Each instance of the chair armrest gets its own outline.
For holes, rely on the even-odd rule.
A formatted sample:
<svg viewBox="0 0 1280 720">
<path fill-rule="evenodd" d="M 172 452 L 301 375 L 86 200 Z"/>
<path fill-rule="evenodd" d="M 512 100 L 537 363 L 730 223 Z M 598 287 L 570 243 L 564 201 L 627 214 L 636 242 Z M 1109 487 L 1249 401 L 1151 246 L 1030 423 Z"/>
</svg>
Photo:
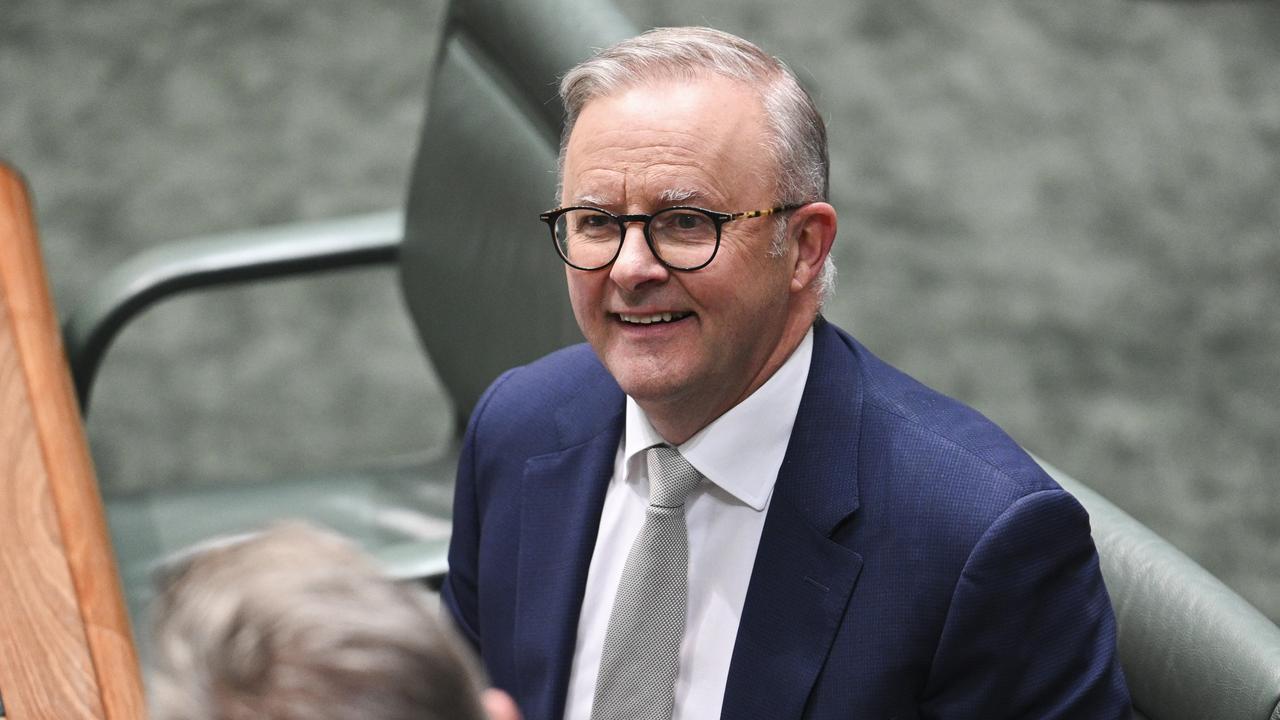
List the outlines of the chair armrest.
<svg viewBox="0 0 1280 720">
<path fill-rule="evenodd" d="M 1256 718 L 1260 720 L 1280 718 L 1280 628 L 1202 567 L 1102 496 L 1037 458 L 1043 467 L 1087 509 L 1119 629 L 1119 652 L 1136 709 L 1152 718 Z"/>
<path fill-rule="evenodd" d="M 117 267 L 96 284 L 70 314 L 63 326 L 64 342 L 82 414 L 87 414 L 90 395 L 99 363 L 117 334 L 129 321 L 155 302 L 187 291 L 266 279 L 274 279 L 331 270 L 396 262 L 403 233 L 403 215 L 398 210 L 332 220 L 292 224 L 251 231 L 182 240 L 147 250 Z"/>
<path fill-rule="evenodd" d="M 433 542 L 424 541 L 403 543 L 385 546 L 372 551 L 373 556 L 386 570 L 390 576 L 399 580 L 410 580 L 424 583 L 430 589 L 439 591 L 447 570 L 448 538 Z"/>
</svg>

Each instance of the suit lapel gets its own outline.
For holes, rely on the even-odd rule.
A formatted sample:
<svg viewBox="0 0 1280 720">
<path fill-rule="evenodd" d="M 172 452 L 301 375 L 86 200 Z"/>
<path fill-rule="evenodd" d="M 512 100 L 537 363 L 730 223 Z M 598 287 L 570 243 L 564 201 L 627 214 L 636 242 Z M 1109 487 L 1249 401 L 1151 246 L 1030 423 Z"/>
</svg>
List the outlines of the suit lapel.
<svg viewBox="0 0 1280 720">
<path fill-rule="evenodd" d="M 722 711 L 723 718 L 800 718 L 809 694 L 830 650 L 863 563 L 860 555 L 829 537 L 858 508 L 857 449 L 861 400 L 857 365 L 852 350 L 832 327 L 820 320 L 815 329 L 813 358 L 792 435 L 768 511 L 735 644 Z"/>
<path fill-rule="evenodd" d="M 607 487 L 612 473 L 623 422 L 621 395 L 615 385 L 606 402 L 592 402 L 591 409 L 573 408 L 577 423 L 561 423 L 573 445 L 565 450 L 529 459 L 523 479 L 516 595 L 514 651 L 519 661 L 519 683 L 527 717 L 560 717 L 563 712 L 581 605 Z M 573 427 L 580 436 L 584 427 L 598 433 L 583 440 L 573 436 Z"/>
</svg>

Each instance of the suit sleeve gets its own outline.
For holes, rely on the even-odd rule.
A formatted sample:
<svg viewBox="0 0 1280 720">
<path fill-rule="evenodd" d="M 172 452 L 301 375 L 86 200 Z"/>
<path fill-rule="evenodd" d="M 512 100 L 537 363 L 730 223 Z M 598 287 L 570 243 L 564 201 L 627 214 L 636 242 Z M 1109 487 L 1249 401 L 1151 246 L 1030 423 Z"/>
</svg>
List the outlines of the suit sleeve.
<svg viewBox="0 0 1280 720">
<path fill-rule="evenodd" d="M 1084 509 L 1065 491 L 1054 489 L 1031 493 L 1012 504 L 987 530 L 972 551 L 959 578 L 932 666 L 922 708 L 925 718 L 1021 718 L 1041 720 L 1083 718 L 1105 720 L 1131 717 L 1130 700 L 1116 652 L 1116 625 Z"/>
<path fill-rule="evenodd" d="M 441 601 L 452 617 L 457 628 L 476 650 L 480 650 L 481 636 L 478 607 L 478 591 L 480 524 L 482 510 L 478 492 L 479 484 L 480 430 L 485 411 L 497 390 L 515 370 L 506 373 L 493 383 L 481 398 L 471 416 L 462 442 L 455 486 L 452 527 L 448 557 L 448 571 L 441 589 Z"/>
</svg>

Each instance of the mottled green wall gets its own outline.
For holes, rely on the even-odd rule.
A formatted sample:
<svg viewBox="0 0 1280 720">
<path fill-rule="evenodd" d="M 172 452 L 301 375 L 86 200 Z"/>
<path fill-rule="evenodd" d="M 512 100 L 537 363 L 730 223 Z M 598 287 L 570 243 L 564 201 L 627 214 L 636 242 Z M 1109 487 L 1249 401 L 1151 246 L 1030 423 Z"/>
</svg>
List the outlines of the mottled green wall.
<svg viewBox="0 0 1280 720">
<path fill-rule="evenodd" d="M 686 0 L 662 4 L 627 3 L 637 16 L 657 25 L 705 22 L 748 36 L 788 61 L 809 81 L 829 121 L 833 158 L 833 200 L 841 214 L 839 294 L 829 313 L 881 354 L 926 381 L 977 406 L 1037 453 L 1091 483 L 1233 584 L 1274 617 L 1280 617 L 1280 330 L 1280 9 L 1275 3 L 929 1 L 738 3 Z"/>
<path fill-rule="evenodd" d="M 641 25 L 708 23 L 749 37 L 790 62 L 811 87 L 829 122 L 833 160 L 833 201 L 840 213 L 840 288 L 827 313 L 888 359 L 995 418 L 1028 447 L 1098 488 L 1191 554 L 1276 618 L 1280 612 L 1280 204 L 1280 5 L 1268 2 L 1203 3 L 892 0 L 711 1 L 626 0 L 622 8 Z M 393 207 L 401 202 L 440 10 L 439 2 L 273 2 L 8 0 L 0 17 L 0 153 L 25 169 L 35 189 L 56 298 L 65 310 L 104 271 L 142 248 L 183 236 Z M 195 483 L 266 476 L 439 444 L 447 410 L 418 351 L 389 272 L 365 273 L 213 294 L 163 305 L 123 336 L 104 370 L 89 429 L 105 485 L 113 491 L 175 481 Z"/>
</svg>

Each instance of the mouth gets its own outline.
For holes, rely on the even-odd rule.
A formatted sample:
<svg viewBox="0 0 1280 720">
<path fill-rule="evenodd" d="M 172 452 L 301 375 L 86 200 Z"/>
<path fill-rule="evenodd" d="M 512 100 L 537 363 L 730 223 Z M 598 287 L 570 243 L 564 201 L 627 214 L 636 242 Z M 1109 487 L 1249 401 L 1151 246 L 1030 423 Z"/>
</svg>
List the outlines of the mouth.
<svg viewBox="0 0 1280 720">
<path fill-rule="evenodd" d="M 676 312 L 667 312 L 644 314 L 617 313 L 616 316 L 621 322 L 628 324 L 641 325 L 645 325 L 677 322 L 694 314 L 685 310 Z"/>
</svg>

